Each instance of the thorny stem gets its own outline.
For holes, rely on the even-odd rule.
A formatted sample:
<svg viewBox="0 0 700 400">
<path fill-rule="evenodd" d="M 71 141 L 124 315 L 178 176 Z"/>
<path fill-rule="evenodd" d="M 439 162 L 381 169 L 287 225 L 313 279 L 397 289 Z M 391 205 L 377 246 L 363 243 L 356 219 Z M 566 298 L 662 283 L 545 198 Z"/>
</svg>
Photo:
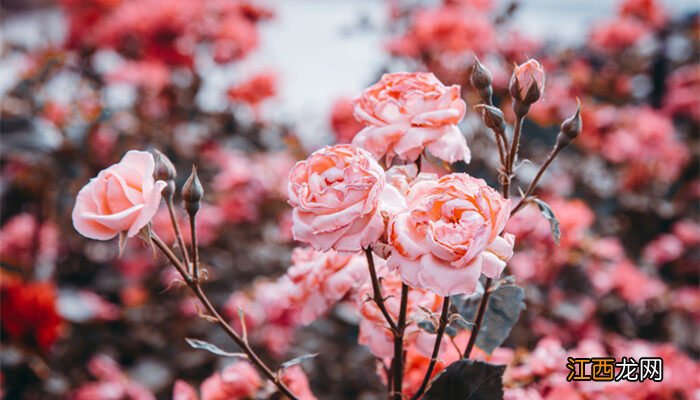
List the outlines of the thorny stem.
<svg viewBox="0 0 700 400">
<path fill-rule="evenodd" d="M 196 230 L 196 214 L 190 214 L 189 217 L 191 237 L 192 265 L 192 274 L 195 281 L 199 281 L 199 256 L 197 239 Z"/>
<path fill-rule="evenodd" d="M 377 305 L 390 327 L 393 334 L 394 334 L 398 331 L 398 327 L 386 309 L 379 282 L 377 275 L 373 257 L 371 248 L 369 247 L 365 249 L 365 254 L 367 259 L 370 276 L 373 288 L 373 300 Z"/>
<path fill-rule="evenodd" d="M 449 296 L 445 296 L 443 300 L 443 305 L 438 327 L 436 333 L 436 338 L 430 362 L 427 370 L 420 387 L 411 399 L 412 400 L 416 400 L 420 398 L 426 389 L 438 358 L 438 357 L 443 335 L 447 326 L 450 304 L 450 300 Z"/>
<path fill-rule="evenodd" d="M 545 172 L 553 161 L 561 151 L 565 147 L 557 145 L 550 153 L 547 159 L 540 168 L 532 182 L 530 184 L 527 190 L 514 208 L 511 212 L 511 217 L 523 208 L 528 202 L 530 197 L 533 193 L 536 188 L 539 181 Z"/>
<path fill-rule="evenodd" d="M 484 285 L 484 293 L 478 308 L 477 313 L 472 331 L 466 348 L 464 354 L 464 358 L 468 359 L 474 346 L 480 330 L 483 320 L 490 295 L 491 294 L 490 287 L 492 283 L 492 278 L 487 278 Z"/>
<path fill-rule="evenodd" d="M 175 234 L 179 248 L 184 260 L 187 267 L 188 272 L 190 272 L 190 263 L 187 248 L 184 243 L 184 239 L 183 239 L 177 218 L 175 212 L 172 198 L 172 194 L 167 200 L 166 198 L 166 203 L 169 213 L 171 221 Z"/>
<path fill-rule="evenodd" d="M 190 289 L 198 298 L 210 315 L 215 321 L 226 333 L 243 351 L 247 355 L 249 360 L 258 367 L 265 377 L 271 381 L 283 395 L 293 400 L 299 400 L 286 386 L 280 379 L 278 375 L 274 372 L 264 363 L 250 346 L 246 340 L 242 339 L 218 312 L 202 289 L 199 281 L 193 279 L 188 273 L 182 263 L 169 248 L 156 234 L 152 233 L 151 238 L 158 248 L 169 260 L 182 276 L 185 282 Z"/>
<path fill-rule="evenodd" d="M 406 319 L 409 287 L 404 283 L 402 283 L 402 287 L 400 304 L 400 308 L 398 320 L 398 328 L 394 335 L 394 345 L 393 376 L 394 400 L 401 400 L 403 397 L 402 390 L 404 366 L 403 362 L 404 356 L 404 333 L 406 325 Z"/>
</svg>

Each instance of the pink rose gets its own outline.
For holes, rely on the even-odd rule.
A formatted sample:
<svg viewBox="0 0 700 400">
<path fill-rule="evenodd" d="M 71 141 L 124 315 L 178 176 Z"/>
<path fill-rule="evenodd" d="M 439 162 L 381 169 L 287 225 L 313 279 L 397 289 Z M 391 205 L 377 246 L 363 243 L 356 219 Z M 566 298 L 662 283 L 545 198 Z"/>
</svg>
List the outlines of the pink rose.
<svg viewBox="0 0 700 400">
<path fill-rule="evenodd" d="M 150 153 L 132 150 L 126 153 L 120 162 L 101 171 L 96 178 L 91 179 L 78 193 L 75 206 L 72 215 L 73 224 L 76 230 L 85 237 L 98 240 L 108 240 L 122 232 L 127 232 L 127 237 L 133 237 L 145 226 L 149 223 L 157 211 L 161 198 L 161 191 L 167 184 L 162 181 L 155 181 L 153 177 L 154 167 L 154 159 Z"/>
<path fill-rule="evenodd" d="M 318 252 L 310 248 L 295 248 L 292 254 L 293 265 L 287 270 L 287 275 L 295 286 L 289 296 L 293 307 L 297 308 L 299 321 L 303 324 L 309 324 L 325 313 L 348 294 L 353 289 L 362 284 L 368 278 L 366 259 L 358 254 L 337 253 L 333 251 L 325 252 Z"/>
<path fill-rule="evenodd" d="M 356 252 L 376 242 L 384 232 L 384 222 L 379 210 L 385 207 L 399 207 L 403 199 L 394 187 L 386 184 L 385 172 L 368 152 L 350 145 L 336 145 L 318 150 L 310 155 L 308 159 L 298 162 L 291 171 L 289 177 L 289 203 L 293 206 L 293 234 L 295 239 L 310 244 L 315 250 L 326 251 L 332 248 L 338 251 Z"/>
<path fill-rule="evenodd" d="M 281 375 L 281 380 L 298 399 L 303 400 L 316 400 L 316 399 L 311 390 L 307 376 L 299 365 L 297 365 L 284 369 Z"/>
<path fill-rule="evenodd" d="M 261 379 L 255 368 L 248 361 L 237 361 L 227 367 L 220 373 L 215 373 L 204 381 L 201 386 L 201 396 L 202 400 L 234 400 L 252 398 L 261 386 Z"/>
<path fill-rule="evenodd" d="M 395 215 L 389 225 L 388 241 L 394 250 L 388 261 L 389 268 L 398 269 L 404 282 L 412 286 L 430 290 L 441 296 L 465 293 L 473 293 L 482 272 L 489 277 L 498 277 L 513 252 L 514 236 L 510 234 L 499 236 L 509 218 L 510 210 L 510 201 L 504 198 L 482 180 L 462 173 L 454 173 L 436 180 L 422 174 L 414 181 L 407 195 L 408 209 Z"/>
<path fill-rule="evenodd" d="M 446 87 L 431 73 L 395 73 L 383 75 L 380 81 L 365 90 L 353 100 L 355 118 L 367 125 L 353 138 L 353 144 L 368 150 L 378 159 L 386 156 L 388 165 L 395 156 L 410 161 L 415 161 L 425 149 L 436 157 L 449 162 L 461 160 L 469 163 L 471 156 L 465 138 L 456 125 L 465 117 L 466 104 L 460 96 L 460 87 L 456 85 Z"/>
</svg>

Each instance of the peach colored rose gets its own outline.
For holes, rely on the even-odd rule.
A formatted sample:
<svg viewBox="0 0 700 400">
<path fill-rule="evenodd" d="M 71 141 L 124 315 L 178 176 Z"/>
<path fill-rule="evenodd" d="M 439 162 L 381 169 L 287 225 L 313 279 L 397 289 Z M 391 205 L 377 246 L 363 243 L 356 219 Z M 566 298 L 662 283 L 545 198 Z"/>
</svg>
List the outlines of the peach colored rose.
<svg viewBox="0 0 700 400">
<path fill-rule="evenodd" d="M 289 295 L 293 307 L 297 308 L 299 321 L 303 324 L 309 324 L 325 313 L 355 288 L 362 284 L 369 277 L 365 258 L 358 254 L 337 253 L 333 251 L 319 252 L 309 248 L 295 248 L 292 254 L 293 265 L 287 270 L 287 275 L 294 285 L 293 289 Z"/>
<path fill-rule="evenodd" d="M 235 400 L 252 398 L 261 386 L 261 379 L 255 368 L 248 361 L 238 361 L 225 368 L 222 372 L 213 374 L 202 383 L 201 388 L 201 396 L 202 400 Z"/>
<path fill-rule="evenodd" d="M 318 150 L 310 155 L 308 159 L 298 162 L 291 171 L 289 177 L 289 203 L 293 206 L 293 234 L 295 239 L 310 244 L 315 250 L 326 251 L 332 248 L 338 251 L 356 252 L 374 243 L 384 232 L 384 220 L 379 210 L 389 208 L 398 208 L 402 207 L 403 198 L 393 186 L 386 184 L 385 172 L 368 152 L 350 145 L 336 145 Z"/>
<path fill-rule="evenodd" d="M 469 162 L 471 157 L 465 138 L 456 125 L 465 117 L 466 104 L 460 96 L 460 87 L 456 85 L 446 87 L 431 73 L 395 73 L 383 75 L 380 81 L 365 90 L 353 100 L 355 118 L 367 125 L 355 137 L 352 143 L 369 151 L 378 159 L 386 156 L 388 165 L 395 156 L 410 161 L 415 161 L 424 150 L 445 161 L 452 162 L 459 160 Z"/>
<path fill-rule="evenodd" d="M 430 290 L 441 296 L 465 293 L 473 293 L 482 272 L 489 277 L 497 277 L 505 266 L 505 261 L 511 257 L 513 252 L 514 236 L 509 234 L 499 236 L 509 218 L 510 210 L 510 201 L 504 198 L 482 180 L 462 173 L 454 173 L 435 180 L 421 173 L 407 192 L 407 209 L 395 215 L 389 225 L 388 237 L 389 243 L 394 249 L 388 261 L 389 268 L 398 269 L 404 282 L 412 286 Z"/>
<path fill-rule="evenodd" d="M 138 231 L 149 223 L 157 211 L 161 198 L 161 191 L 167 184 L 162 181 L 155 181 L 153 177 L 154 167 L 154 160 L 152 155 L 147 152 L 132 150 L 127 152 L 120 162 L 101 171 L 98 176 L 90 180 L 78 193 L 72 216 L 73 224 L 76 230 L 85 237 L 98 240 L 108 240 L 122 232 L 126 232 L 128 237 L 133 237 Z"/>
</svg>

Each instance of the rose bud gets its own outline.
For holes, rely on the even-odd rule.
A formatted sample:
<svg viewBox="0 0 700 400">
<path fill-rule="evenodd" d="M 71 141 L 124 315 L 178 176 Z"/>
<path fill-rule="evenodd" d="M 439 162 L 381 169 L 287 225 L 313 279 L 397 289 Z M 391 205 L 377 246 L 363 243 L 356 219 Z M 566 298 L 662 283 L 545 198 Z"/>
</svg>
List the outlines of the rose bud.
<svg viewBox="0 0 700 400">
<path fill-rule="evenodd" d="M 193 167 L 192 172 L 183 187 L 182 192 L 183 203 L 186 210 L 190 216 L 194 215 L 199 211 L 200 203 L 204 193 L 203 188 L 197 174 L 195 165 Z"/>
<path fill-rule="evenodd" d="M 474 106 L 475 111 L 481 112 L 483 121 L 486 126 L 494 131 L 494 132 L 501 133 L 505 132 L 506 126 L 503 114 L 501 110 L 496 107 L 488 105 L 482 104 Z"/>
<path fill-rule="evenodd" d="M 492 75 L 488 69 L 486 69 L 475 56 L 475 61 L 470 78 L 470 83 L 478 92 L 482 100 L 487 104 L 492 104 L 492 95 L 493 91 L 492 86 Z"/>
<path fill-rule="evenodd" d="M 537 60 L 531 59 L 526 62 L 515 67 L 511 79 L 509 88 L 511 96 L 518 102 L 522 103 L 529 106 L 538 100 L 544 92 L 545 78 L 544 70 Z"/>
<path fill-rule="evenodd" d="M 581 133 L 582 129 L 582 125 L 580 101 L 575 114 L 564 121 L 561 126 L 560 131 L 557 137 L 557 146 L 561 147 L 565 147 L 572 141 Z"/>
<path fill-rule="evenodd" d="M 174 180 L 177 174 L 174 165 L 168 157 L 156 148 L 153 152 L 154 154 L 155 167 L 154 174 L 154 179 L 164 181 L 167 185 L 163 190 L 162 194 L 166 199 L 171 200 L 175 190 L 175 185 Z"/>
</svg>

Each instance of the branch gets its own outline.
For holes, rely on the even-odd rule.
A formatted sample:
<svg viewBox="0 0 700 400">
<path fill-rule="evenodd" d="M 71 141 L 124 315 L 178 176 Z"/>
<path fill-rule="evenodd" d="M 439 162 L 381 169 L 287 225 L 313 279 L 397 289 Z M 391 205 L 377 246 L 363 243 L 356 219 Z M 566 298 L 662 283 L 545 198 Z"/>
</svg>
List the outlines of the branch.
<svg viewBox="0 0 700 400">
<path fill-rule="evenodd" d="M 404 370 L 403 365 L 404 352 L 403 345 L 404 333 L 406 325 L 407 304 L 408 300 L 409 287 L 404 283 L 402 283 L 401 299 L 400 304 L 400 308 L 398 320 L 398 328 L 394 335 L 394 339 L 393 382 L 393 396 L 395 400 L 402 400 L 403 396 L 402 383 L 403 385 L 403 374 Z"/>
<path fill-rule="evenodd" d="M 525 193 L 511 212 L 510 216 L 512 217 L 514 215 L 526 205 L 529 200 L 529 198 L 534 192 L 540 179 L 556 157 L 564 147 L 558 145 L 553 148 L 544 164 L 540 168 L 537 174 L 529 186 Z"/>
<path fill-rule="evenodd" d="M 443 306 L 436 335 L 436 339 L 431 358 L 428 368 L 421 384 L 418 390 L 411 400 L 416 400 L 420 398 L 426 389 L 438 358 L 438 357 L 443 335 L 447 326 L 447 322 L 450 305 L 450 300 L 449 296 L 445 296 L 443 300 Z"/>
<path fill-rule="evenodd" d="M 487 278 L 484 287 L 484 293 L 480 302 L 479 306 L 472 331 L 466 348 L 464 354 L 464 358 L 468 359 L 474 346 L 480 330 L 483 320 L 490 295 L 491 294 L 490 287 L 492 283 L 492 278 Z"/>
<path fill-rule="evenodd" d="M 293 400 L 299 400 L 286 386 L 279 378 L 259 357 L 250 346 L 247 341 L 242 339 L 218 312 L 202 289 L 199 281 L 193 280 L 181 263 L 174 254 L 168 247 L 156 234 L 152 234 L 151 238 L 158 248 L 170 261 L 182 276 L 190 289 L 198 298 L 205 308 L 217 323 L 226 333 L 246 354 L 251 362 L 258 367 L 265 377 L 271 381 L 283 395 Z"/>
<path fill-rule="evenodd" d="M 367 259 L 373 290 L 373 300 L 377 305 L 389 325 L 393 334 L 398 333 L 398 328 L 385 306 L 384 301 L 378 279 L 374 262 L 371 248 L 369 247 L 365 249 L 365 254 Z"/>
</svg>

